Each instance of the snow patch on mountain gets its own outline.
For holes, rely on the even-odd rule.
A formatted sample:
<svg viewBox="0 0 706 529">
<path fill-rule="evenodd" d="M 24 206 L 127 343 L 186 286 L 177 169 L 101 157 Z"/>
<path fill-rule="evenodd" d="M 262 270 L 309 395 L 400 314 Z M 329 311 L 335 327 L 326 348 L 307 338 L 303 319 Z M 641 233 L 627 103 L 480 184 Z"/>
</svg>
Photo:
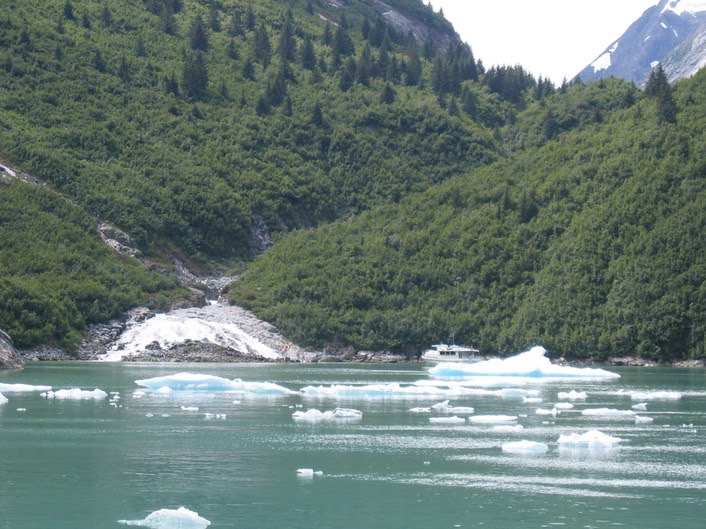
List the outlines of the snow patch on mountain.
<svg viewBox="0 0 706 529">
<path fill-rule="evenodd" d="M 685 13 L 690 13 L 692 14 L 706 11 L 706 0 L 670 0 L 664 7 L 661 12 L 662 14 L 668 11 L 670 11 L 680 16 Z"/>
</svg>

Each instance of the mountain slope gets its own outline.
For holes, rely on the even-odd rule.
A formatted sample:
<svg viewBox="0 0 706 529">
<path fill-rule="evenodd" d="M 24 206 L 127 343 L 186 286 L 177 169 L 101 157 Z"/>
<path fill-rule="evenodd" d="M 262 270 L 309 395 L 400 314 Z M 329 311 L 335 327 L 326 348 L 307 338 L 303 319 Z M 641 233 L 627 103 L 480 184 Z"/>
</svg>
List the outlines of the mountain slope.
<svg viewBox="0 0 706 529">
<path fill-rule="evenodd" d="M 666 63 L 668 57 L 672 56 L 667 72 L 670 80 L 676 80 L 695 73 L 693 68 L 682 69 L 677 58 L 684 56 L 683 52 L 672 55 L 680 45 L 690 42 L 692 37 L 706 19 L 706 3 L 702 0 L 661 0 L 658 4 L 648 9 L 614 42 L 589 65 L 576 76 L 583 81 L 592 81 L 613 76 L 620 77 L 634 82 L 640 86 L 644 86 L 651 70 L 658 63 Z"/>
<path fill-rule="evenodd" d="M 454 333 L 459 342 L 475 344 L 488 353 L 509 353 L 540 342 L 555 355 L 600 359 L 637 354 L 652 361 L 703 356 L 706 351 L 706 250 L 701 243 L 706 225 L 703 146 L 706 142 L 706 76 L 704 72 L 675 90 L 679 111 L 675 124 L 660 120 L 658 100 L 641 97 L 635 104 L 602 113 L 602 119 L 447 182 L 384 209 L 376 209 L 354 220 L 291 236 L 257 260 L 231 289 L 232 299 L 253 309 L 300 342 L 412 351 Z M 528 114 L 541 110 L 559 115 L 568 95 L 576 102 L 587 102 L 592 91 L 614 91 L 627 82 L 615 80 L 574 86 L 527 109 Z"/>
</svg>

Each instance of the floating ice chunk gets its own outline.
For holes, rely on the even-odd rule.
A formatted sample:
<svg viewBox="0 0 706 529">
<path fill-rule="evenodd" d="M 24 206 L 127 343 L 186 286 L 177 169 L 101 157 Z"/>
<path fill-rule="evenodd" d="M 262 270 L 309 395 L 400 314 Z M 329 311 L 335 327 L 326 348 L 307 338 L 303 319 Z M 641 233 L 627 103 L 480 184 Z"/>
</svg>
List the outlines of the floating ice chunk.
<svg viewBox="0 0 706 529">
<path fill-rule="evenodd" d="M 10 401 L 1 393 L 0 394 L 0 405 L 5 404 Z"/>
<path fill-rule="evenodd" d="M 504 443 L 502 446 L 502 452 L 521 454 L 542 454 L 548 452 L 548 445 L 538 442 L 526 440 L 522 440 L 520 441 Z"/>
<path fill-rule="evenodd" d="M 294 392 L 282 386 L 268 382 L 246 382 L 239 379 L 232 380 L 216 376 L 210 375 L 187 373 L 180 373 L 172 375 L 138 380 L 134 383 L 154 391 L 163 391 L 162 387 L 174 391 L 199 391 L 222 392 L 238 392 L 264 394 L 290 394 Z"/>
<path fill-rule="evenodd" d="M 576 390 L 572 390 L 569 392 L 559 392 L 557 396 L 561 400 L 586 400 L 587 396 L 586 392 L 577 392 Z"/>
<path fill-rule="evenodd" d="M 315 471 L 314 469 L 308 468 L 302 468 L 297 470 L 297 475 L 298 477 L 311 479 L 315 476 L 319 476 L 323 475 L 323 471 Z"/>
<path fill-rule="evenodd" d="M 176 510 L 170 509 L 161 509 L 150 514 L 143 520 L 118 520 L 118 523 L 127 525 L 147 527 L 151 529 L 204 529 L 210 525 L 210 521 L 201 517 L 195 512 L 189 510 L 184 507 L 180 507 Z"/>
<path fill-rule="evenodd" d="M 461 424 L 466 422 L 465 419 L 457 416 L 453 416 L 449 417 L 430 417 L 428 422 L 435 424 Z"/>
<path fill-rule="evenodd" d="M 204 416 L 205 420 L 226 420 L 227 415 L 222 413 L 205 413 Z"/>
<path fill-rule="evenodd" d="M 544 400 L 540 397 L 533 397 L 523 396 L 523 403 L 540 403 Z"/>
<path fill-rule="evenodd" d="M 498 425 L 495 425 L 492 427 L 492 431 L 500 433 L 513 433 L 521 431 L 524 429 L 524 426 L 520 424 L 508 425 L 510 424 L 502 424 Z"/>
<path fill-rule="evenodd" d="M 546 349 L 539 345 L 527 351 L 505 359 L 493 359 L 469 364 L 457 363 L 440 363 L 430 369 L 429 374 L 438 377 L 518 377 L 564 379 L 592 379 L 619 378 L 620 375 L 602 369 L 586 368 L 579 368 L 552 364 L 550 360 L 545 357 Z"/>
<path fill-rule="evenodd" d="M 443 413 L 466 414 L 470 414 L 474 413 L 474 407 L 456 406 L 451 406 L 448 400 L 431 406 L 433 410 Z"/>
<path fill-rule="evenodd" d="M 563 448 L 578 449 L 587 449 L 592 450 L 597 449 L 616 448 L 623 439 L 607 435 L 597 430 L 592 430 L 582 434 L 574 433 L 567 435 L 561 434 L 558 440 L 558 444 Z"/>
<path fill-rule="evenodd" d="M 403 386 L 397 383 L 386 383 L 384 384 L 373 384 L 357 386 L 351 385 L 309 386 L 304 387 L 300 391 L 305 397 L 330 398 L 377 398 L 382 397 L 387 398 L 391 397 L 398 398 L 417 398 L 421 396 L 442 396 L 464 394 L 464 388 L 444 388 L 433 385 L 417 384 L 409 386 Z"/>
<path fill-rule="evenodd" d="M 199 411 L 199 407 L 195 406 L 181 406 L 181 409 L 182 411 L 193 412 Z"/>
<path fill-rule="evenodd" d="M 336 420 L 353 421 L 362 420 L 362 412 L 358 410 L 346 408 L 336 408 L 336 409 L 323 412 L 317 409 L 310 409 L 305 412 L 301 411 L 295 411 L 292 415 L 293 419 L 298 421 L 313 422 L 319 422 Z"/>
<path fill-rule="evenodd" d="M 631 417 L 635 415 L 635 412 L 632 410 L 622 410 L 610 408 L 592 408 L 582 410 L 582 415 L 587 416 L 597 416 L 620 417 Z"/>
<path fill-rule="evenodd" d="M 560 403 L 556 403 L 554 407 L 557 409 L 562 410 L 566 410 L 574 408 L 574 404 L 567 402 L 558 402 Z"/>
<path fill-rule="evenodd" d="M 536 413 L 538 415 L 550 415 L 555 416 L 559 413 L 556 407 L 550 409 L 537 408 Z"/>
<path fill-rule="evenodd" d="M 21 407 L 16 409 L 17 412 L 26 412 L 27 410 L 27 408 L 26 408 Z"/>
<path fill-rule="evenodd" d="M 632 400 L 644 401 L 645 400 L 677 400 L 681 399 L 682 395 L 680 392 L 674 391 L 662 391 L 642 392 L 638 392 L 636 391 L 631 393 Z"/>
<path fill-rule="evenodd" d="M 642 402 L 644 403 L 640 403 L 633 405 L 632 404 L 632 409 L 640 411 L 645 411 L 647 408 L 647 403 L 646 403 Z"/>
<path fill-rule="evenodd" d="M 449 400 L 448 400 L 432 405 L 431 408 L 435 410 L 440 410 L 445 409 L 449 407 Z"/>
<path fill-rule="evenodd" d="M 513 415 L 479 415 L 477 416 L 473 416 L 468 418 L 469 421 L 473 423 L 483 424 L 504 423 L 513 422 L 518 420 L 518 417 Z"/>
<path fill-rule="evenodd" d="M 44 392 L 52 390 L 51 386 L 30 385 L 26 384 L 14 384 L 0 383 L 0 392 L 5 393 L 15 393 L 26 392 L 39 391 Z"/>
<path fill-rule="evenodd" d="M 409 411 L 413 413 L 430 413 L 431 411 L 431 407 L 414 407 L 416 408 L 411 408 Z"/>
<path fill-rule="evenodd" d="M 646 424 L 654 422 L 652 417 L 642 416 L 635 416 L 635 423 L 638 424 Z"/>
<path fill-rule="evenodd" d="M 88 390 L 82 390 L 78 388 L 72 388 L 70 389 L 63 389 L 55 391 L 46 391 L 40 395 L 46 398 L 62 400 L 102 400 L 108 396 L 106 392 L 100 389 Z"/>
</svg>

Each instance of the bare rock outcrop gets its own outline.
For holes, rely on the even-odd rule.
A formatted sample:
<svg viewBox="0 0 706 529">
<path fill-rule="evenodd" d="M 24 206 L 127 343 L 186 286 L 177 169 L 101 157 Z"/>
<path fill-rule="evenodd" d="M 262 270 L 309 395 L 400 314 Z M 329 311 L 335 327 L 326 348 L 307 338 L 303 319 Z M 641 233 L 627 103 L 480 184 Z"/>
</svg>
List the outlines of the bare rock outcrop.
<svg viewBox="0 0 706 529">
<path fill-rule="evenodd" d="M 14 344 L 10 336 L 0 329 L 0 369 L 17 369 L 21 368 L 23 363 L 14 346 Z"/>
</svg>

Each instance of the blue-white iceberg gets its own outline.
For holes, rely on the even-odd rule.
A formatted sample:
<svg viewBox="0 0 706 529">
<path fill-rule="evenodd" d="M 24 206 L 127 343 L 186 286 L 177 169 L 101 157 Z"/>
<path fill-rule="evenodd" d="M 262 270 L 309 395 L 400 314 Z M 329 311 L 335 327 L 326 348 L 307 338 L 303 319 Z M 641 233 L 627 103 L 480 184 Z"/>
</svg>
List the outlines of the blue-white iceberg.
<svg viewBox="0 0 706 529">
<path fill-rule="evenodd" d="M 145 387 L 151 390 L 166 393 L 170 391 L 198 391 L 221 392 L 236 392 L 260 394 L 290 394 L 294 392 L 282 386 L 268 382 L 249 382 L 238 379 L 231 380 L 226 378 L 210 375 L 187 373 L 180 373 L 171 375 L 139 380 L 134 381 L 140 386 Z"/>
<path fill-rule="evenodd" d="M 620 375 L 602 369 L 590 368 L 580 368 L 553 364 L 545 355 L 546 349 L 540 346 L 536 346 L 527 351 L 504 359 L 494 359 L 473 363 L 441 363 L 431 368 L 428 372 L 433 376 L 443 378 L 499 377 L 507 377 L 541 379 L 604 379 L 619 378 Z"/>
<path fill-rule="evenodd" d="M 177 509 L 161 509 L 150 514 L 143 520 L 119 520 L 118 523 L 133 526 L 147 527 L 151 529 L 204 529 L 210 525 L 210 521 L 201 517 L 196 513 L 184 507 L 180 507 Z"/>
</svg>

